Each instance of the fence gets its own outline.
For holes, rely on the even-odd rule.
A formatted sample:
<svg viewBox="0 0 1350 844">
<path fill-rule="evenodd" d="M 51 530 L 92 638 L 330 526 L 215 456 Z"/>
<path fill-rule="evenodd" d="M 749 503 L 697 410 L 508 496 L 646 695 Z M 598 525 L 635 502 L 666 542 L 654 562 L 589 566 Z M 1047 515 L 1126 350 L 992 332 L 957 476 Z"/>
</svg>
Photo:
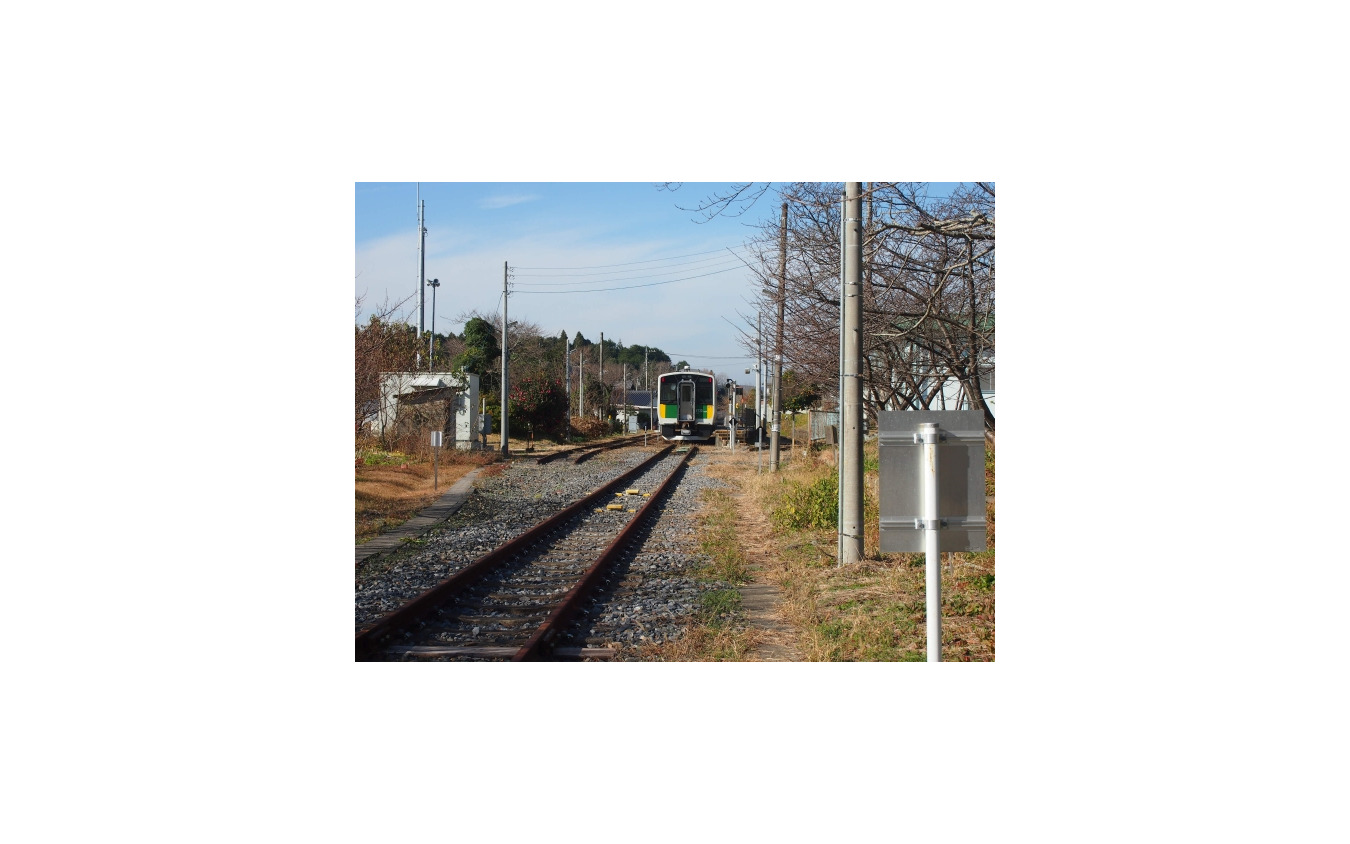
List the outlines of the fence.
<svg viewBox="0 0 1350 844">
<path fill-rule="evenodd" d="M 839 423 L 839 413 L 835 411 L 807 411 L 807 429 L 809 433 L 809 440 L 813 442 L 822 441 L 826 443 L 836 443 Z"/>
</svg>

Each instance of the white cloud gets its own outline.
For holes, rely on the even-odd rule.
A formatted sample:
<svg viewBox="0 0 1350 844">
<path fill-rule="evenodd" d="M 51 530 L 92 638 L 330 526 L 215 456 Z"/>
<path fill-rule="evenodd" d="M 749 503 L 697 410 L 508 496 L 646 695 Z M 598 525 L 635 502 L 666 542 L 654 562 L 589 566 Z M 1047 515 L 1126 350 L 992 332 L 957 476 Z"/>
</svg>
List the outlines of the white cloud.
<svg viewBox="0 0 1350 844">
<path fill-rule="evenodd" d="M 536 194 L 499 194 L 499 195 L 487 197 L 480 201 L 479 207 L 485 209 L 497 209 L 536 200 L 541 197 Z"/>
</svg>

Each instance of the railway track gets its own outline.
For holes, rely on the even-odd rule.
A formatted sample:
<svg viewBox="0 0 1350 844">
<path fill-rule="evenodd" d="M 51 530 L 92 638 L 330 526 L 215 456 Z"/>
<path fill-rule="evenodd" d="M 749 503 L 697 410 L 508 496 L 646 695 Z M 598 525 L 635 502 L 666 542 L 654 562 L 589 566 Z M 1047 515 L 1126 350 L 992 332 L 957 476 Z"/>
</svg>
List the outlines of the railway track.
<svg viewBox="0 0 1350 844">
<path fill-rule="evenodd" d="M 613 441 L 607 441 L 597 444 L 592 443 L 556 451 L 538 458 L 537 463 L 541 465 L 566 457 L 573 458 L 573 463 L 580 463 L 597 454 L 626 446 L 644 442 L 644 438 L 642 434 L 623 437 Z"/>
<path fill-rule="evenodd" d="M 519 660 L 605 656 L 585 648 L 557 648 L 573 618 L 588 612 L 583 605 L 606 585 L 611 567 L 644 525 L 650 506 L 670 491 L 697 448 L 676 455 L 673 444 L 536 525 L 527 532 L 485 554 L 444 581 L 356 633 L 357 660 L 447 659 L 466 660 Z"/>
</svg>

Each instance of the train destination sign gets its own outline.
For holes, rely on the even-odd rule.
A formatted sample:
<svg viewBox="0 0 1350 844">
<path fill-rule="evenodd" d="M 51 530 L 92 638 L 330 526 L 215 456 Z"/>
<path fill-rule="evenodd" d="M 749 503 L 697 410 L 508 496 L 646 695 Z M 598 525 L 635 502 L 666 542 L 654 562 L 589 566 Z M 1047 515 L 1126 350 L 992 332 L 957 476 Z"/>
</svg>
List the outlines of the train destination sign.
<svg viewBox="0 0 1350 844">
<path fill-rule="evenodd" d="M 917 441 L 923 423 L 936 423 L 939 427 L 937 472 L 939 531 L 939 551 L 981 551 L 987 549 L 985 508 L 984 453 L 984 423 L 982 411 L 884 411 L 879 413 L 880 479 L 880 551 L 885 552 L 925 552 L 925 524 L 923 516 L 922 443 Z"/>
</svg>

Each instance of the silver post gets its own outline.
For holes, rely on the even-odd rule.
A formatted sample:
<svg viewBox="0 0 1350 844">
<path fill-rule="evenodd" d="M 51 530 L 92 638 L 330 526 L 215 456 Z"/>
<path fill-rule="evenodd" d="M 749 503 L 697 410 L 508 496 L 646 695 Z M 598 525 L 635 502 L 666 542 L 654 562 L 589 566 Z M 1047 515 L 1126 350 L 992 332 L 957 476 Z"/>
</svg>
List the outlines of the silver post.
<svg viewBox="0 0 1350 844">
<path fill-rule="evenodd" d="M 432 326 L 428 336 L 429 356 L 428 372 L 433 371 L 434 365 L 434 345 L 435 331 L 434 327 L 436 295 L 436 291 L 440 284 L 438 278 L 433 278 L 430 283 L 433 293 Z"/>
<path fill-rule="evenodd" d="M 941 662 L 941 598 L 939 536 L 938 490 L 939 426 L 935 423 L 920 423 L 919 428 L 919 437 L 922 443 L 923 455 L 921 462 L 925 556 L 927 655 L 927 662 Z"/>
</svg>

